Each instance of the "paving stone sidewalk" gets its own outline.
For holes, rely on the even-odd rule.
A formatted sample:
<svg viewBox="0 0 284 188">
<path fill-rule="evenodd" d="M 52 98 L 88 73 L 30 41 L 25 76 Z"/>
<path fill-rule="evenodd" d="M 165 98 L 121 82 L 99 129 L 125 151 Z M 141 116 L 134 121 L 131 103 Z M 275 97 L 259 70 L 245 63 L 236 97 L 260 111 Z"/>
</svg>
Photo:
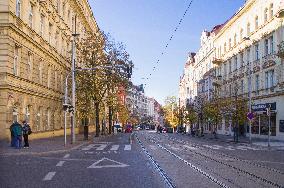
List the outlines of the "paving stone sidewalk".
<svg viewBox="0 0 284 188">
<path fill-rule="evenodd" d="M 85 144 L 87 144 L 94 141 L 95 140 L 99 140 L 104 138 L 106 136 L 100 135 L 100 137 L 94 137 L 94 135 L 93 134 L 89 135 L 89 139 L 88 140 L 84 140 L 84 136 L 81 134 L 77 134 L 76 137 L 76 142 L 73 144 L 71 144 L 71 140 L 70 136 L 67 136 L 67 143 L 65 147 L 64 144 L 64 136 L 53 137 L 38 139 L 30 140 L 29 142 L 30 146 L 29 148 L 25 148 L 17 149 L 10 147 L 10 143 L 6 141 L 4 141 L 0 142 L 0 155 L 31 155 L 29 154 L 39 155 L 53 153 L 65 152 L 67 151 L 76 149 L 80 147 Z"/>
</svg>

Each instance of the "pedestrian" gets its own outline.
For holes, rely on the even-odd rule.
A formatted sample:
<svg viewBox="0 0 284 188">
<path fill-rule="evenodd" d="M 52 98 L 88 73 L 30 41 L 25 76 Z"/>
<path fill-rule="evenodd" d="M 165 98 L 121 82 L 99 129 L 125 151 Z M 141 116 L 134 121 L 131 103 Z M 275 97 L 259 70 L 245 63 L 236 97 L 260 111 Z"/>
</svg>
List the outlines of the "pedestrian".
<svg viewBox="0 0 284 188">
<path fill-rule="evenodd" d="M 24 144 L 24 148 L 29 148 L 29 142 L 28 139 L 30 133 L 31 135 L 31 131 L 32 132 L 30 127 L 28 123 L 25 121 L 23 121 L 23 130 Z"/>
<path fill-rule="evenodd" d="M 16 121 L 12 131 L 13 131 L 14 136 L 16 137 L 15 140 L 15 148 L 20 149 L 22 145 L 22 126 Z"/>
<path fill-rule="evenodd" d="M 16 145 L 16 136 L 14 130 L 16 124 L 14 123 L 16 122 L 13 122 L 10 127 L 11 139 L 11 147 L 15 147 Z"/>
</svg>

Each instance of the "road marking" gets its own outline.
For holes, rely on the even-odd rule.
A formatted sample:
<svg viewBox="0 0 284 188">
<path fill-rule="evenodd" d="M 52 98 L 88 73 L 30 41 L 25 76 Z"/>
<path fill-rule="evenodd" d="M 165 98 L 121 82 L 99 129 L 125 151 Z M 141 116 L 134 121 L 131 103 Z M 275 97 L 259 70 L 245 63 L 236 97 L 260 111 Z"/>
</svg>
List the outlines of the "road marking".
<svg viewBox="0 0 284 188">
<path fill-rule="evenodd" d="M 66 154 L 63 158 L 69 158 L 70 156 L 70 154 Z"/>
<path fill-rule="evenodd" d="M 131 150 L 131 145 L 125 145 L 124 150 Z"/>
<path fill-rule="evenodd" d="M 89 150 L 95 146 L 95 144 L 91 144 L 83 148 L 81 149 L 86 151 Z"/>
<path fill-rule="evenodd" d="M 184 146 L 184 147 L 189 149 L 192 150 L 196 150 L 197 148 L 191 146 L 185 145 Z"/>
<path fill-rule="evenodd" d="M 109 159 L 104 157 L 104 158 L 101 159 L 97 161 L 88 167 L 86 168 L 108 168 L 112 167 L 110 168 L 115 168 L 119 167 L 121 168 L 129 166 L 129 165 L 116 161 Z M 113 163 L 109 165 L 100 165 L 100 163 L 105 162 L 107 161 Z"/>
<path fill-rule="evenodd" d="M 44 177 L 43 181 L 48 181 L 52 179 L 56 173 L 57 172 L 50 172 Z"/>
<path fill-rule="evenodd" d="M 107 146 L 107 144 L 100 144 L 100 146 L 95 150 L 104 150 Z"/>
<path fill-rule="evenodd" d="M 118 150 L 119 146 L 120 145 L 113 145 L 110 150 L 114 151 L 112 150 Z"/>
<path fill-rule="evenodd" d="M 66 162 L 64 161 L 60 161 L 55 165 L 58 166 L 64 166 L 62 165 Z"/>
</svg>

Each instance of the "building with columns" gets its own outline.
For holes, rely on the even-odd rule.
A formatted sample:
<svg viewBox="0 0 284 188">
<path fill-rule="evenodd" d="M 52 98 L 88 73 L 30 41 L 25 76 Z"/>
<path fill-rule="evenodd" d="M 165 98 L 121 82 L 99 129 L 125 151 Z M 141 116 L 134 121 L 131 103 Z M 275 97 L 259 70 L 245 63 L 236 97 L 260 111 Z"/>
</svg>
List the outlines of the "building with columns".
<svg viewBox="0 0 284 188">
<path fill-rule="evenodd" d="M 90 7 L 87 0 L 72 0 L 68 1 L 58 0 L 6 0 L 0 2 L 0 105 L 0 138 L 7 138 L 9 135 L 9 128 L 13 121 L 28 120 L 34 133 L 36 133 L 31 136 L 40 135 L 50 136 L 62 131 L 63 125 L 63 116 L 62 101 L 66 75 L 70 72 L 71 62 L 71 48 L 72 34 L 76 31 L 82 38 L 88 32 L 95 33 L 99 33 L 98 27 Z"/>
<path fill-rule="evenodd" d="M 269 122 L 271 122 L 271 134 L 272 139 L 284 140 L 284 67 L 283 63 L 284 41 L 284 26 L 283 24 L 284 0 L 247 0 L 243 7 L 219 28 L 217 33 L 212 36 L 211 40 L 205 41 L 209 47 L 211 46 L 212 54 L 209 49 L 204 53 L 199 52 L 195 58 L 196 64 L 200 64 L 201 69 L 196 67 L 192 70 L 200 74 L 198 79 L 198 91 L 202 91 L 197 96 L 207 96 L 207 100 L 210 100 L 210 91 L 214 91 L 221 98 L 227 98 L 235 95 L 247 101 L 247 112 L 251 108 L 254 115 L 251 128 L 252 137 L 267 138 L 269 127 Z M 233 127 L 230 114 L 223 114 L 223 120 L 218 126 L 217 133 L 222 134 L 233 135 Z M 243 123 L 243 135 L 249 135 L 249 120 Z M 202 70 L 207 65 L 206 61 L 213 64 L 208 70 L 214 72 L 212 74 Z M 271 111 L 268 116 L 265 112 L 267 106 L 271 106 Z M 210 57 L 201 62 L 206 55 Z M 204 78 L 210 80 L 208 83 Z M 200 46 L 203 49 L 204 44 Z"/>
</svg>

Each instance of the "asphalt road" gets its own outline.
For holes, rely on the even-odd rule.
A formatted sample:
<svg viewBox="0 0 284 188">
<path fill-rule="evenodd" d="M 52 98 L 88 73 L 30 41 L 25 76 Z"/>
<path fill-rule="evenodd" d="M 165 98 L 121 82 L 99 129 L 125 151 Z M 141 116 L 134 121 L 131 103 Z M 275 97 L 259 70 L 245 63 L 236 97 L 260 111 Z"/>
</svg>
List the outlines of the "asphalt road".
<svg viewBox="0 0 284 188">
<path fill-rule="evenodd" d="M 6 188 L 29 187 L 88 187 L 109 188 L 116 187 L 130 188 L 143 187 L 147 188 L 166 187 L 239 187 L 284 187 L 284 151 L 269 151 L 265 148 L 258 147 L 245 144 L 235 144 L 197 138 L 193 138 L 187 135 L 171 134 L 159 134 L 152 131 L 140 131 L 133 134 L 133 143 L 128 142 L 130 134 L 123 133 L 101 139 L 96 142 L 88 143 L 76 149 L 63 153 L 55 153 L 39 155 L 34 154 L 28 155 L 4 155 L 0 156 L 0 187 Z"/>
</svg>

